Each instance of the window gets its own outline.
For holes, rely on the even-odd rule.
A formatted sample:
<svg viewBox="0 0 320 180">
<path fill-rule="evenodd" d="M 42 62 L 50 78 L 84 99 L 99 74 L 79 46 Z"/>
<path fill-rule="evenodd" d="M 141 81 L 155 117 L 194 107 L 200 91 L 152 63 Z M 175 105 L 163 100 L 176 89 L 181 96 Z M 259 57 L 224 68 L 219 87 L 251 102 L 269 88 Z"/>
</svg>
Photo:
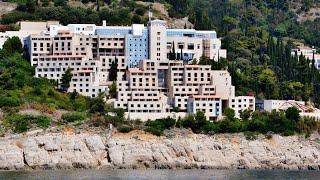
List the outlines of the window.
<svg viewBox="0 0 320 180">
<path fill-rule="evenodd" d="M 178 48 L 180 49 L 184 49 L 184 43 L 178 43 Z"/>
<path fill-rule="evenodd" d="M 194 44 L 193 43 L 189 43 L 188 46 L 188 50 L 194 50 Z"/>
</svg>

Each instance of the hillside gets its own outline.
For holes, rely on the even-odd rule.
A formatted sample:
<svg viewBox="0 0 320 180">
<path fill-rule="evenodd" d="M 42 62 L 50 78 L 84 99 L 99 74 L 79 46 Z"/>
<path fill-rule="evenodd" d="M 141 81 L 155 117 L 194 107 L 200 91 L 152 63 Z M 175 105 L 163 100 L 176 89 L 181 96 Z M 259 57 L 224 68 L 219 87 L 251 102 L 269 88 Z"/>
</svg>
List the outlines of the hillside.
<svg viewBox="0 0 320 180">
<path fill-rule="evenodd" d="M 5 14 L 2 18 L 1 23 L 6 24 L 14 23 L 21 20 L 59 20 L 62 24 L 77 23 L 94 23 L 101 26 L 102 20 L 107 20 L 109 25 L 129 25 L 132 23 L 142 23 L 146 24 L 148 20 L 148 14 L 149 6 L 152 10 L 152 14 L 153 18 L 162 19 L 167 21 L 169 27 L 176 28 L 183 28 L 186 24 L 189 28 L 194 26 L 189 22 L 187 17 L 183 18 L 178 18 L 170 17 L 168 11 L 170 7 L 169 4 L 157 2 L 150 2 L 126 0 L 118 1 L 117 0 L 111 1 L 100 1 L 98 6 L 95 0 L 90 1 L 90 0 L 77 1 L 73 0 L 66 1 L 62 0 L 47 1 L 43 1 L 11 0 L 6 0 L 9 2 L 0 2 L 3 9 L 0 13 Z"/>
<path fill-rule="evenodd" d="M 201 30 L 215 29 L 222 40 L 222 45 L 228 52 L 227 62 L 223 59 L 218 63 L 202 59 L 201 64 L 211 64 L 214 69 L 227 68 L 232 75 L 233 83 L 237 88 L 237 95 L 244 95 L 252 92 L 260 99 L 294 99 L 308 101 L 320 106 L 320 74 L 312 67 L 308 66 L 313 60 L 298 61 L 298 57 L 291 57 L 290 50 L 295 47 L 295 42 L 303 42 L 316 48 L 320 47 L 320 25 L 319 10 L 320 4 L 319 0 L 275 0 L 271 1 L 253 0 L 248 1 L 238 0 L 162 0 L 149 2 L 145 1 L 123 0 L 107 0 L 103 1 L 89 0 L 76 1 L 56 0 L 45 0 L 41 1 L 29 0 L 7 0 L 17 3 L 17 9 L 1 16 L 1 24 L 11 24 L 21 20 L 59 20 L 62 24 L 77 23 L 93 23 L 101 26 L 102 20 L 106 20 L 107 25 L 130 25 L 134 23 L 147 23 L 149 6 L 152 10 L 153 18 L 166 19 L 169 27 L 180 28 L 193 28 Z"/>
<path fill-rule="evenodd" d="M 152 3 L 153 17 L 167 20 L 170 26 L 190 28 L 191 25 L 200 30 L 215 29 L 222 38 L 223 45 L 228 51 L 227 59 L 221 58 L 216 62 L 203 57 L 198 60 L 200 65 L 210 64 L 214 70 L 228 69 L 232 77 L 232 82 L 236 87 L 238 95 L 254 94 L 257 99 L 293 99 L 306 101 L 320 107 L 320 73 L 315 69 L 313 60 L 291 55 L 295 40 L 304 41 L 312 45 L 317 45 L 319 19 L 298 23 L 298 5 L 294 8 L 282 1 L 254 1 L 246 2 L 242 1 L 188 0 L 166 0 Z M 162 119 L 143 124 L 139 121 L 125 121 L 123 109 L 112 109 L 102 100 L 107 97 L 103 94 L 95 98 L 89 98 L 81 96 L 75 92 L 71 93 L 65 93 L 66 88 L 60 89 L 58 84 L 45 78 L 33 78 L 34 70 L 24 56 L 24 50 L 20 41 L 16 36 L 7 40 L 0 52 L 0 135 L 24 132 L 34 128 L 43 128 L 69 126 L 80 128 L 97 127 L 107 128 L 109 124 L 113 124 L 121 131 L 127 132 L 133 129 L 141 129 L 160 135 L 167 129 L 174 127 L 190 128 L 197 133 L 253 132 L 266 133 L 270 131 L 287 135 L 298 133 L 304 133 L 309 134 L 313 131 L 319 130 L 320 124 L 313 119 L 307 118 L 300 118 L 298 110 L 294 112 L 274 112 L 270 113 L 245 111 L 242 115 L 242 121 L 234 117 L 233 113 L 224 112 L 227 117 L 221 122 L 208 122 L 202 113 L 177 121 L 173 119 Z M 146 2 L 129 0 L 115 1 L 99 1 L 99 5 L 89 1 L 65 1 L 61 0 L 49 1 L 24 1 L 14 1 L 17 5 L 17 9 L 3 15 L 1 19 L 1 24 L 12 24 L 22 20 L 59 20 L 62 24 L 77 23 L 90 23 L 101 24 L 102 20 L 107 20 L 107 25 L 131 25 L 131 23 L 146 23 L 148 19 L 148 6 Z M 301 3 L 300 12 L 310 12 Z M 65 73 L 62 78 L 72 77 Z M 187 17 L 193 24 L 187 22 Z M 286 116 L 287 114 L 296 116 Z"/>
</svg>

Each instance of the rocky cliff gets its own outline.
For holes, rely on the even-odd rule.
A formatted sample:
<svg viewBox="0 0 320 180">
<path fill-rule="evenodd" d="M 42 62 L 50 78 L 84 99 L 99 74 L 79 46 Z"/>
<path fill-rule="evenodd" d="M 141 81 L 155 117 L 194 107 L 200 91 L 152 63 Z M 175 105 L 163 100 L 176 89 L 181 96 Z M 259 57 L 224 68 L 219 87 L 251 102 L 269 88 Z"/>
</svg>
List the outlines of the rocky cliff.
<svg viewBox="0 0 320 180">
<path fill-rule="evenodd" d="M 132 132 L 128 134 L 123 134 L 115 133 L 110 136 L 106 137 L 102 135 L 88 134 L 65 134 L 61 133 L 24 136 L 0 139 L 0 169 L 8 170 L 21 169 L 58 169 L 81 168 L 240 168 L 255 169 L 260 168 L 275 169 L 320 169 L 320 135 L 313 135 L 307 139 L 298 136 L 284 137 L 275 134 L 270 140 L 261 135 L 255 140 L 248 141 L 242 134 L 227 134 L 210 136 L 190 134 L 182 136 L 162 137 L 158 137 L 140 132 Z"/>
</svg>

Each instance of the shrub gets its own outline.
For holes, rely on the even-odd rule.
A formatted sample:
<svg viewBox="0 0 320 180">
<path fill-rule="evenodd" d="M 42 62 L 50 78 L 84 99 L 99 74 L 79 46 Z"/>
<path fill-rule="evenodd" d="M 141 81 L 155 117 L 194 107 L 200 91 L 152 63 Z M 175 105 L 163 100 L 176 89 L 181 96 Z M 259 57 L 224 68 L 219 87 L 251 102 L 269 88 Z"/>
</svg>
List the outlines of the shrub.
<svg viewBox="0 0 320 180">
<path fill-rule="evenodd" d="M 5 119 L 5 123 L 12 128 L 14 132 L 19 133 L 25 132 L 25 131 L 29 130 L 32 126 L 34 124 L 38 127 L 43 128 L 47 128 L 50 126 L 51 122 L 51 121 L 48 117 L 44 116 L 40 116 L 24 115 L 19 115 L 15 114 L 10 116 Z"/>
<path fill-rule="evenodd" d="M 20 105 L 20 102 L 18 98 L 14 97 L 0 97 L 0 107 L 15 107 Z"/>
<path fill-rule="evenodd" d="M 207 122 L 205 126 L 203 128 L 202 126 L 202 131 L 209 134 L 214 134 L 219 132 L 220 130 L 219 125 L 217 123 Z"/>
<path fill-rule="evenodd" d="M 285 111 L 285 115 L 288 120 L 292 120 L 293 121 L 298 122 L 300 118 L 299 110 L 295 107 L 290 107 Z"/>
<path fill-rule="evenodd" d="M 100 97 L 92 98 L 90 102 L 90 107 L 89 112 L 92 113 L 99 113 L 104 114 L 105 112 L 106 104 L 103 99 L 103 98 L 99 96 Z"/>
<path fill-rule="evenodd" d="M 156 127 L 150 127 L 146 129 L 145 130 L 145 131 L 157 136 L 161 136 L 163 134 L 163 130 L 155 128 Z"/>
<path fill-rule="evenodd" d="M 168 129 L 174 126 L 176 121 L 174 120 L 176 119 L 169 118 L 166 118 L 162 119 L 157 119 L 153 121 L 147 121 L 146 126 L 157 128 L 161 130 L 162 130 Z"/>
<path fill-rule="evenodd" d="M 116 113 L 117 117 L 121 120 L 125 119 L 124 118 L 125 113 L 124 109 L 120 108 L 116 108 L 112 110 L 114 111 L 112 112 Z"/>
<path fill-rule="evenodd" d="M 123 133 L 127 133 L 133 130 L 130 126 L 120 126 L 116 129 L 120 132 Z"/>
<path fill-rule="evenodd" d="M 13 115 L 9 117 L 6 120 L 11 128 L 12 128 L 13 131 L 17 133 L 21 133 L 26 131 L 31 128 L 31 123 L 30 119 L 25 116 L 19 115 Z"/>
<path fill-rule="evenodd" d="M 286 130 L 281 134 L 284 136 L 289 136 L 294 135 L 294 131 L 292 130 Z"/>
<path fill-rule="evenodd" d="M 53 114 L 56 110 L 55 108 L 50 106 L 46 104 L 32 103 L 30 104 L 30 108 L 37 110 L 43 113 Z"/>
<path fill-rule="evenodd" d="M 95 114 L 91 117 L 90 122 L 90 124 L 94 126 L 95 127 L 103 126 L 107 126 L 108 123 L 106 121 L 103 115 L 102 117 L 100 114 Z"/>
<path fill-rule="evenodd" d="M 51 89 L 50 88 L 47 94 L 48 96 L 53 97 L 55 96 L 55 92 Z"/>
<path fill-rule="evenodd" d="M 79 113 L 65 113 L 67 114 L 63 114 L 62 117 L 61 117 L 64 122 L 70 123 L 78 121 L 83 121 L 85 118 L 83 114 Z"/>
<path fill-rule="evenodd" d="M 51 121 L 50 118 L 49 118 L 45 116 L 36 116 L 38 117 L 34 117 L 33 122 L 38 126 L 36 127 L 44 128 L 44 129 L 49 127 L 51 125 Z"/>
<path fill-rule="evenodd" d="M 246 131 L 245 133 L 244 131 L 244 136 L 245 136 L 247 140 L 256 140 L 256 134 L 257 133 L 253 132 Z"/>
</svg>

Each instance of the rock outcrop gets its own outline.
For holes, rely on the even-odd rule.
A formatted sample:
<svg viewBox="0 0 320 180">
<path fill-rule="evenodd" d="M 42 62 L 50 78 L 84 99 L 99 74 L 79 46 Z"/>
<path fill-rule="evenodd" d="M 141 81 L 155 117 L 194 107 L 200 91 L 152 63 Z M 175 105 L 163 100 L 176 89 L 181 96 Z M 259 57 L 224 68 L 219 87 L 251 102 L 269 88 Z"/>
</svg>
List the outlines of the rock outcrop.
<svg viewBox="0 0 320 180">
<path fill-rule="evenodd" d="M 70 135 L 58 133 L 59 134 L 49 134 L 21 137 L 9 139 L 0 139 L 0 169 L 6 170 L 23 169 L 59 169 L 82 168 L 128 168 L 132 169 L 139 168 L 207 168 L 270 169 L 320 169 L 320 135 L 314 135 L 307 139 L 299 136 L 283 137 L 275 134 L 271 139 L 267 139 L 263 136 L 259 136 L 256 140 L 248 140 L 241 134 L 226 134 L 210 136 L 190 134 L 187 136 L 177 136 L 169 138 L 152 136 L 147 134 L 134 132 L 129 134 L 114 134 L 109 139 L 99 135 L 85 134 Z"/>
</svg>

